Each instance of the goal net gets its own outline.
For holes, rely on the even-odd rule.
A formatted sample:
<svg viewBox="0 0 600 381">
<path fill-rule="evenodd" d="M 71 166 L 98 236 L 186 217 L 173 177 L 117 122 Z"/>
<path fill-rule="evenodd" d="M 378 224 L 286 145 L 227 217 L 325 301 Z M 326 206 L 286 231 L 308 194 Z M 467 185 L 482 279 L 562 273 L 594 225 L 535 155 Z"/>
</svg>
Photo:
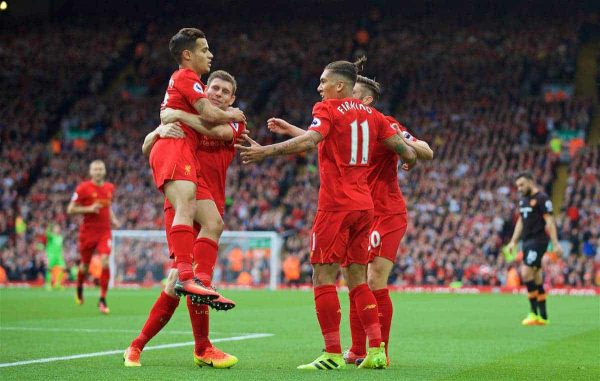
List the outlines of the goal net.
<svg viewBox="0 0 600 381">
<path fill-rule="evenodd" d="M 267 287 L 274 290 L 278 287 L 280 280 L 282 237 L 274 231 L 224 231 L 221 237 L 217 261 L 214 271 L 213 284 L 218 285 L 224 285 L 256 287 Z M 151 284 L 163 281 L 171 267 L 165 233 L 161 230 L 114 230 L 112 234 L 112 250 L 110 260 L 111 274 L 110 287 L 136 283 L 143 284 Z"/>
</svg>

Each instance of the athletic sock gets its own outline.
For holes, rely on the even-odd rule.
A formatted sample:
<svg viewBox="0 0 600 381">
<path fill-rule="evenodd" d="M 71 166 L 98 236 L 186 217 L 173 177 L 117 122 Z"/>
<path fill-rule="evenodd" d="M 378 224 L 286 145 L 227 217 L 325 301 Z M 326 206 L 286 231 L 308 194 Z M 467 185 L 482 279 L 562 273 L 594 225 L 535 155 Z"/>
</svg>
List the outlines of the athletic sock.
<svg viewBox="0 0 600 381">
<path fill-rule="evenodd" d="M 206 349 L 212 346 L 212 345 L 209 339 L 209 309 L 207 305 L 201 304 L 200 305 L 192 303 L 189 296 L 186 298 L 195 344 L 194 352 L 198 355 L 202 355 Z"/>
<path fill-rule="evenodd" d="M 538 309 L 538 304 L 537 300 L 538 296 L 538 291 L 537 286 L 533 280 L 525 283 L 528 293 L 528 297 L 530 304 L 532 314 L 533 313 L 537 315 Z"/>
<path fill-rule="evenodd" d="M 341 353 L 340 331 L 341 311 L 337 291 L 335 285 L 322 285 L 314 288 L 314 293 L 315 307 L 318 320 L 324 340 L 325 346 L 325 351 L 329 353 Z"/>
<path fill-rule="evenodd" d="M 540 314 L 540 316 L 544 319 L 548 319 L 548 317 L 546 307 L 546 295 L 543 284 L 537 286 L 538 290 L 537 302 Z"/>
<path fill-rule="evenodd" d="M 357 286 L 350 291 L 352 300 L 354 299 L 359 316 L 369 341 L 369 347 L 379 347 L 382 340 L 381 333 L 381 328 L 378 313 L 377 302 L 372 292 L 366 283 Z"/>
<path fill-rule="evenodd" d="M 386 354 L 387 357 L 389 338 L 393 313 L 393 305 L 387 288 L 383 288 L 385 289 L 374 290 L 373 293 L 377 302 L 379 316 L 379 320 L 381 325 L 381 330 L 382 340 L 385 344 Z"/>
<path fill-rule="evenodd" d="M 203 284 L 207 286 L 211 284 L 213 272 L 217 257 L 218 249 L 218 243 L 208 238 L 197 238 L 193 248 L 194 270 L 194 274 Z"/>
<path fill-rule="evenodd" d="M 131 342 L 131 346 L 142 350 L 149 341 L 169 322 L 179 303 L 179 298 L 173 297 L 167 294 L 163 291 L 156 300 L 142 329 L 138 337 Z"/>
<path fill-rule="evenodd" d="M 366 341 L 367 337 L 359 316 L 354 299 L 351 297 L 355 294 L 349 294 L 350 304 L 350 314 L 349 316 L 351 333 L 352 343 L 350 350 L 354 354 L 359 356 L 366 355 Z"/>
<path fill-rule="evenodd" d="M 194 244 L 194 235 L 192 227 L 185 225 L 173 225 L 170 232 L 170 241 L 172 244 L 175 260 L 179 274 L 179 279 L 182 281 L 186 281 L 193 278 L 192 257 L 192 252 Z"/>
<path fill-rule="evenodd" d="M 100 278 L 100 296 L 101 298 L 105 298 L 107 293 L 110 277 L 110 268 L 108 267 L 103 267 L 102 270 Z"/>
</svg>

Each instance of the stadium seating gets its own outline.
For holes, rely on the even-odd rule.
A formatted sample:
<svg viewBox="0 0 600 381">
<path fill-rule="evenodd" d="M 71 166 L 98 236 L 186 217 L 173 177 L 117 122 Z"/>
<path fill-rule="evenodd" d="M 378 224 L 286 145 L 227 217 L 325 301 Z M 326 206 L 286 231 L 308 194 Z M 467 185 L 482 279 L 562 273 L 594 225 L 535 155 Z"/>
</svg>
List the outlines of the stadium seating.
<svg viewBox="0 0 600 381">
<path fill-rule="evenodd" d="M 467 285 L 505 285 L 514 264 L 506 262 L 500 250 L 512 233 L 517 195 L 511 181 L 521 169 L 531 169 L 544 189 L 550 193 L 559 157 L 549 152 L 548 143 L 552 132 L 559 129 L 587 129 L 590 118 L 590 103 L 579 100 L 545 104 L 540 87 L 548 81 L 573 82 L 577 41 L 573 19 L 550 23 L 546 18 L 481 20 L 464 27 L 451 19 L 433 16 L 423 19 L 372 19 L 368 41 L 352 41 L 356 25 L 301 19 L 284 24 L 249 21 L 227 29 L 221 22 L 203 26 L 215 55 L 213 68 L 229 70 L 238 80 L 238 104 L 249 117 L 249 130 L 262 144 L 282 140 L 266 130 L 266 119 L 278 115 L 301 127 L 309 123 L 312 104 L 318 100 L 317 81 L 323 66 L 333 58 L 346 58 L 359 53 L 367 54 L 366 74 L 379 80 L 385 90 L 378 109 L 393 115 L 433 147 L 435 159 L 398 176 L 409 207 L 409 228 L 392 276 L 394 285 L 447 285 L 455 281 Z M 166 49 L 169 36 L 185 21 L 172 17 L 147 24 L 142 34 L 125 33 L 117 26 L 104 26 L 101 34 L 90 28 L 76 26 L 24 35 L 23 46 L 59 49 L 61 37 L 75 38 L 105 60 L 92 63 L 76 55 L 68 59 L 77 69 L 67 75 L 66 60 L 34 63 L 32 70 L 42 66 L 48 71 L 16 75 L 15 85 L 34 75 L 42 76 L 46 90 L 37 110 L 22 102 L 8 103 L 8 132 L 2 132 L 2 156 L 12 160 L 0 163 L 1 191 L 0 235 L 11 237 L 2 251 L 0 262 L 10 280 L 36 279 L 44 268 L 40 238 L 49 221 L 60 223 L 66 232 L 65 257 L 71 266 L 77 259 L 77 219 L 67 217 L 65 209 L 76 184 L 86 176 L 88 162 L 99 157 L 106 161 L 109 180 L 117 185 L 114 210 L 126 229 L 162 229 L 162 197 L 153 187 L 150 170 L 140 149 L 143 136 L 158 124 L 158 109 L 170 74 L 175 66 Z M 315 152 L 293 158 L 273 158 L 259 165 L 245 166 L 235 160 L 228 172 L 226 226 L 228 230 L 276 230 L 286 235 L 284 255 L 300 258 L 301 274 L 299 282 L 310 282 L 308 233 L 316 210 L 319 180 Z M 600 266 L 594 258 L 600 245 L 598 229 L 587 228 L 599 225 L 598 148 L 578 156 L 571 162 L 566 217 L 561 218 L 560 237 L 574 243 L 568 257 L 547 262 L 548 281 L 557 285 L 600 285 Z M 117 38 L 134 41 L 128 68 L 108 91 L 97 93 L 103 72 L 125 44 Z M 142 281 L 149 271 L 159 280 L 166 259 L 156 252 L 140 251 L 139 260 L 127 264 L 131 280 Z M 83 81 L 89 90 L 58 116 L 59 100 L 78 91 L 74 86 Z M 52 143 L 46 118 L 59 117 L 60 133 Z M 38 159 L 43 164 L 34 184 L 26 178 Z M 28 82 L 20 88 L 19 99 L 27 99 L 36 89 Z M 30 131 L 18 127 L 31 121 L 27 115 L 39 115 Z M 26 221 L 25 232 L 15 233 L 17 217 Z M 333 34 L 344 36 L 339 42 L 329 38 L 323 45 L 320 36 Z M 13 56 L 13 72 L 22 56 Z M 60 73 L 58 83 L 52 82 L 54 73 Z"/>
</svg>

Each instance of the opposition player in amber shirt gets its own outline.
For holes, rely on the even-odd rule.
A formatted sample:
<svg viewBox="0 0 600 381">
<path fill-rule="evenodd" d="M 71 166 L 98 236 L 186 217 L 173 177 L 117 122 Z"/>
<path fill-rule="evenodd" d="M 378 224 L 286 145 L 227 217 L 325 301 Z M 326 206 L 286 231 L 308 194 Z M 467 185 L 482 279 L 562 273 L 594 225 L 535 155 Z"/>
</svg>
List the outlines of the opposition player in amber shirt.
<svg viewBox="0 0 600 381">
<path fill-rule="evenodd" d="M 316 310 L 325 344 L 325 353 L 312 362 L 298 367 L 307 370 L 331 370 L 345 367 L 341 349 L 339 329 L 341 314 L 335 283 L 341 264 L 348 263 L 348 285 L 369 339 L 369 351 L 361 365 L 362 368 L 382 368 L 386 367 L 385 347 L 381 337 L 376 300 L 366 282 L 366 265 L 368 261 L 368 235 L 373 219 L 373 203 L 367 181 L 373 150 L 380 141 L 412 165 L 416 160 L 415 151 L 400 137 L 381 113 L 351 96 L 358 74 L 358 64 L 345 61 L 336 61 L 327 65 L 320 79 L 318 90 L 324 100 L 313 107 L 313 122 L 306 133 L 284 142 L 262 147 L 248 137 L 249 147 L 237 145 L 244 163 L 257 162 L 269 156 L 282 155 L 302 152 L 318 147 L 320 182 L 318 209 L 313 225 L 311 241 L 311 262 L 314 268 L 313 281 Z"/>
<path fill-rule="evenodd" d="M 89 172 L 91 180 L 80 183 L 76 189 L 67 208 L 68 215 L 83 214 L 83 220 L 79 232 L 79 250 L 81 259 L 77 279 L 77 285 L 76 300 L 77 304 L 82 305 L 84 301 L 83 294 L 83 285 L 88 273 L 89 265 L 93 254 L 96 253 L 101 256 L 102 271 L 100 279 L 100 299 L 98 305 L 100 312 L 106 314 L 110 312 L 106 301 L 106 297 L 110 276 L 109 263 L 108 259 L 111 251 L 111 224 L 117 228 L 120 224 L 111 209 L 115 186 L 111 183 L 105 181 L 106 169 L 104 162 L 100 160 L 95 160 L 90 165 Z"/>
<path fill-rule="evenodd" d="M 197 115 L 167 108 L 162 114 L 163 120 L 183 122 L 204 132 L 199 137 L 199 145 L 195 157 L 202 163 L 211 164 L 202 166 L 201 177 L 205 186 L 197 188 L 196 196 L 199 209 L 204 203 L 208 196 L 222 217 L 225 205 L 225 180 L 227 169 L 235 155 L 234 141 L 245 131 L 245 123 L 230 123 L 210 129 L 206 129 Z M 176 266 L 172 266 L 163 292 L 155 303 L 141 332 L 132 342 L 125 354 L 125 364 L 129 366 L 140 363 L 140 354 L 147 343 L 167 324 L 178 305 L 179 299 L 174 290 L 175 282 L 178 278 Z M 199 365 L 208 365 L 218 368 L 229 368 L 237 363 L 237 358 L 220 350 L 212 345 L 209 339 L 209 312 L 206 304 L 192 304 L 188 297 L 188 306 L 195 340 L 194 361 Z M 220 70 L 213 73 L 208 77 L 206 95 L 212 104 L 224 110 L 231 106 L 235 100 L 237 85 L 235 78 L 229 73 Z M 198 278 L 206 284 L 210 286 L 217 257 L 217 250 L 200 252 L 196 255 L 195 272 Z M 182 139 L 186 133 L 175 123 L 160 126 L 146 137 L 142 150 L 147 155 L 159 134 L 162 138 Z M 173 246 L 169 238 L 169 233 L 175 213 L 169 201 L 165 199 L 165 225 L 170 254 Z M 231 309 L 236 305 L 223 297 L 207 302 L 211 307 L 222 310 Z M 208 227 L 203 225 L 194 250 L 200 250 L 201 234 Z M 219 238 L 223 227 L 209 227 Z"/>
<path fill-rule="evenodd" d="M 185 133 L 183 139 L 168 139 L 158 138 L 151 150 L 149 160 L 156 186 L 174 206 L 175 215 L 170 232 L 170 239 L 172 243 L 179 278 L 174 290 L 180 295 L 189 295 L 206 300 L 219 297 L 218 293 L 202 285 L 200 281 L 194 278 L 192 253 L 194 247 L 195 235 L 192 227 L 196 212 L 196 195 L 201 167 L 195 156 L 199 141 L 199 135 L 193 127 L 182 123 L 181 127 Z M 194 28 L 184 28 L 172 37 L 169 44 L 169 49 L 180 68 L 172 74 L 161 108 L 172 108 L 196 114 L 206 122 L 205 126 L 209 129 L 220 124 L 245 120 L 243 112 L 234 108 L 223 110 L 211 104 L 205 93 L 205 88 L 199 77 L 209 72 L 213 56 L 209 49 L 204 32 Z M 216 213 L 208 218 L 219 219 Z"/>
</svg>

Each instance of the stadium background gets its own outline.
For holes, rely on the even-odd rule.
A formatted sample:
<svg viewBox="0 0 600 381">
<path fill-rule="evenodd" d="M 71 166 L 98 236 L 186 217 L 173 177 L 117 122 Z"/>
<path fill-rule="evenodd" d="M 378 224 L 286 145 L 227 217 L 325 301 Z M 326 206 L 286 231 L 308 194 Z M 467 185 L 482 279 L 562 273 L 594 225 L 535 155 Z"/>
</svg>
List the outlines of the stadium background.
<svg viewBox="0 0 600 381">
<path fill-rule="evenodd" d="M 174 1 L 119 2 L 111 1 L 8 2 L 8 9 L 0 13 L 2 72 L 0 192 L 0 273 L 5 281 L 41 282 L 45 269 L 43 242 L 47 223 L 60 223 L 65 233 L 65 256 L 69 267 L 77 265 L 77 219 L 67 217 L 65 208 L 77 183 L 87 176 L 87 163 L 99 157 L 107 162 L 108 180 L 118 185 L 113 209 L 127 229 L 162 229 L 162 198 L 152 185 L 149 167 L 139 148 L 144 135 L 158 125 L 158 110 L 168 78 L 176 66 L 167 51 L 168 38 L 182 26 L 197 26 L 205 31 L 215 56 L 213 68 L 229 70 L 238 80 L 237 105 L 247 113 L 252 134 L 263 144 L 278 140 L 266 130 L 265 121 L 277 115 L 303 127 L 309 123 L 319 74 L 327 62 L 367 54 L 366 74 L 382 82 L 384 92 L 379 109 L 394 116 L 432 146 L 437 158 L 398 176 L 409 207 L 410 225 L 391 279 L 393 285 L 452 285 L 507 286 L 518 280 L 515 262 L 507 261 L 501 251 L 513 230 L 517 194 L 511 182 L 518 171 L 529 168 L 556 204 L 559 237 L 566 247 L 564 259 L 548 256 L 545 281 L 552 286 L 600 286 L 600 154 L 598 15 L 591 2 L 533 1 L 524 5 L 517 1 L 495 2 L 440 1 L 378 2 L 307 1 L 292 6 L 285 1 L 255 2 L 215 1 L 210 3 Z M 227 230 L 276 230 L 286 236 L 282 259 L 299 268 L 300 279 L 281 273 L 283 284 L 309 282 L 308 237 L 316 206 L 319 180 L 315 153 L 302 156 L 271 159 L 259 165 L 243 166 L 236 160 L 228 172 L 226 224 Z M 133 251 L 129 281 L 160 280 L 164 274 L 166 259 L 161 251 Z M 225 257 L 220 263 L 223 272 L 233 271 Z M 250 261 L 249 267 L 261 269 L 265 263 Z"/>
</svg>

